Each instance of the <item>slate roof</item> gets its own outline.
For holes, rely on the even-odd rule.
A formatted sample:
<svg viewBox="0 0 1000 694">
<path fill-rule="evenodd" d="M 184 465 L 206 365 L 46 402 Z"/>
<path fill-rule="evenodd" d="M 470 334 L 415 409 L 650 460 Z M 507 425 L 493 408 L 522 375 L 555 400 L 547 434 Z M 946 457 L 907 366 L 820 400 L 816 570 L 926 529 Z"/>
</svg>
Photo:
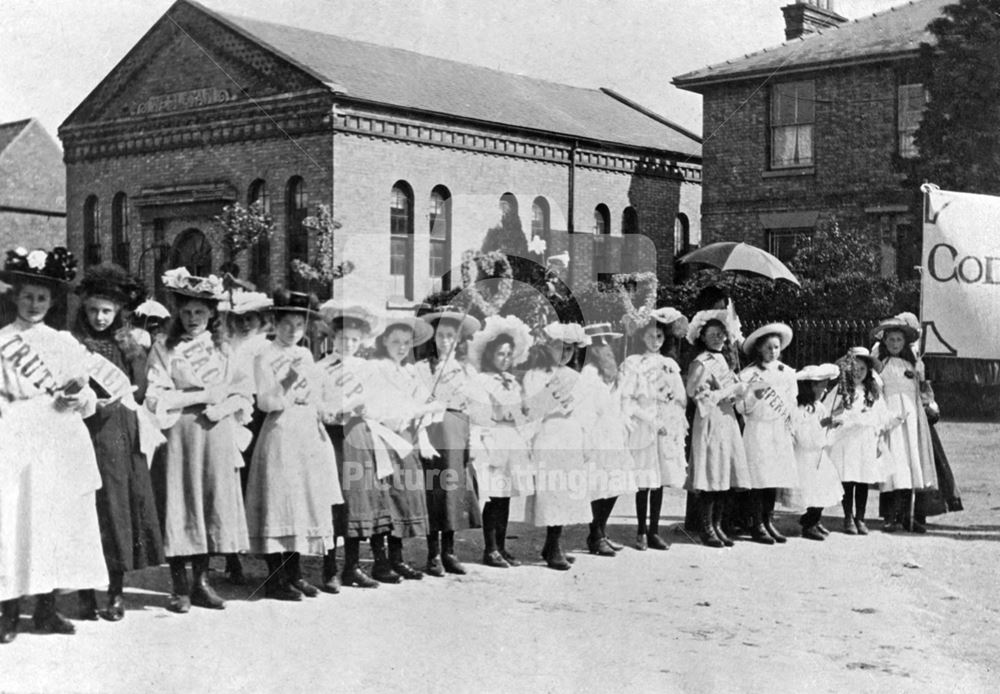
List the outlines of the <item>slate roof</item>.
<svg viewBox="0 0 1000 694">
<path fill-rule="evenodd" d="M 0 155 L 10 144 L 29 124 L 31 119 L 24 119 L 6 123 L 0 123 Z"/>
<path fill-rule="evenodd" d="M 189 0 L 181 0 L 230 26 L 265 48 L 273 50 L 326 83 L 329 87 L 351 99 L 524 129 L 552 133 L 589 140 L 701 157 L 700 138 L 685 129 L 606 90 L 576 87 L 328 34 L 221 13 Z"/>
<path fill-rule="evenodd" d="M 930 22 L 941 15 L 941 9 L 957 0 L 912 0 L 905 4 L 786 42 L 780 45 L 677 76 L 672 81 L 676 86 L 694 91 L 714 84 L 807 70 L 819 67 L 892 59 L 909 55 L 917 51 L 921 42 L 932 42 L 932 35 L 925 29 Z"/>
</svg>

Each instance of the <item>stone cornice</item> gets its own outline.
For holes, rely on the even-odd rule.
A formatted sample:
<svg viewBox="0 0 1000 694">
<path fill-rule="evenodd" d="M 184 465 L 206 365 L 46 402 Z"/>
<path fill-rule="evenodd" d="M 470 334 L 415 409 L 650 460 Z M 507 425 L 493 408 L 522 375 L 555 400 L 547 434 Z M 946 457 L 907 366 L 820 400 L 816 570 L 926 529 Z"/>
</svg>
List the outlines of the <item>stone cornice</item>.
<svg viewBox="0 0 1000 694">
<path fill-rule="evenodd" d="M 574 143 L 565 137 L 554 134 L 550 137 L 508 132 L 500 129 L 366 108 L 357 108 L 344 104 L 333 107 L 333 96 L 318 89 L 309 92 L 257 100 L 248 99 L 186 111 L 142 117 L 131 117 L 83 125 L 64 126 L 59 132 L 64 148 L 66 163 L 70 163 L 194 147 L 333 132 L 348 135 L 541 161 L 568 167 L 576 152 L 576 166 L 631 175 L 672 178 L 701 183 L 701 165 L 670 157 L 665 151 L 635 149 L 599 143 Z"/>
</svg>

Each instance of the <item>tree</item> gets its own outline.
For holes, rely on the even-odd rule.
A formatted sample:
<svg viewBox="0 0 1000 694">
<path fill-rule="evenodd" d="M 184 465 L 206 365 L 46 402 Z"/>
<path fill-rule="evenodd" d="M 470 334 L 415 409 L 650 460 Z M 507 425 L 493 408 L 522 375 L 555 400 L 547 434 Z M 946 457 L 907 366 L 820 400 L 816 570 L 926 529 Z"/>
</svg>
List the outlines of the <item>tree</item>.
<svg viewBox="0 0 1000 694">
<path fill-rule="evenodd" d="M 348 260 L 337 262 L 338 251 L 335 246 L 335 232 L 342 227 L 341 223 L 334 219 L 328 205 L 319 205 L 315 216 L 306 217 L 302 224 L 309 230 L 315 232 L 318 240 L 318 247 L 315 260 L 306 262 L 296 258 L 291 261 L 291 268 L 294 273 L 310 284 L 317 294 L 326 297 L 331 293 L 333 281 L 353 272 L 354 264 Z"/>
<path fill-rule="evenodd" d="M 915 169 L 918 180 L 927 180 L 948 189 L 989 194 L 1000 194 L 1000 81 L 1000 0 L 962 0 L 956 4 L 945 6 L 942 16 L 927 26 L 935 41 L 920 46 L 920 74 L 929 99 L 915 139 L 920 154 Z"/>
<path fill-rule="evenodd" d="M 238 202 L 224 207 L 221 215 L 214 216 L 215 229 L 226 251 L 228 262 L 234 262 L 240 253 L 249 248 L 259 241 L 270 237 L 273 231 L 274 223 L 273 218 L 265 211 L 261 202 L 257 201 L 245 207 Z"/>
</svg>

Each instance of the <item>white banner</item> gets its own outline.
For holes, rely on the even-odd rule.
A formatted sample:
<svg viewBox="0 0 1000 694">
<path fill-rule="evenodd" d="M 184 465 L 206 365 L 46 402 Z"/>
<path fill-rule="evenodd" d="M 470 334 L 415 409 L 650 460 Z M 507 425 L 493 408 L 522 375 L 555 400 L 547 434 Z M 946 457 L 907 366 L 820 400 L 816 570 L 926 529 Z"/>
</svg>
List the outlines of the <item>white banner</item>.
<svg viewBox="0 0 1000 694">
<path fill-rule="evenodd" d="M 921 294 L 923 327 L 922 346 L 924 354 L 983 359 L 1000 359 L 1000 197 L 930 189 L 926 191 L 924 211 Z"/>
</svg>

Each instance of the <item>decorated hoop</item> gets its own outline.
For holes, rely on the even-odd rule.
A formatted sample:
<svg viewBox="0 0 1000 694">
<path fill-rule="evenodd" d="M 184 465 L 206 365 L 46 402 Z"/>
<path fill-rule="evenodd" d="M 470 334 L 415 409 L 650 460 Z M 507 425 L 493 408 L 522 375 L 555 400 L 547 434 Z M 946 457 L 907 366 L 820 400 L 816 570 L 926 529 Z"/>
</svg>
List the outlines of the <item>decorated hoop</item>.
<svg viewBox="0 0 1000 694">
<path fill-rule="evenodd" d="M 474 306 L 484 317 L 498 314 L 510 298 L 513 290 L 513 269 L 505 253 L 498 251 L 485 253 L 468 250 L 463 253 L 461 265 L 461 275 L 463 286 Z M 476 285 L 481 277 L 485 279 L 499 279 L 498 288 L 489 296 L 484 296 Z M 476 280 L 472 276 L 473 265 L 476 269 Z"/>
<path fill-rule="evenodd" d="M 624 314 L 622 320 L 622 325 L 630 335 L 639 329 L 653 320 L 652 313 L 655 307 L 657 297 L 658 279 L 654 272 L 643 272 L 640 273 L 616 274 L 612 276 L 612 285 L 621 303 Z M 631 284 L 636 286 L 635 297 L 631 294 L 627 286 Z M 635 300 L 637 296 L 640 300 L 638 307 Z"/>
</svg>

